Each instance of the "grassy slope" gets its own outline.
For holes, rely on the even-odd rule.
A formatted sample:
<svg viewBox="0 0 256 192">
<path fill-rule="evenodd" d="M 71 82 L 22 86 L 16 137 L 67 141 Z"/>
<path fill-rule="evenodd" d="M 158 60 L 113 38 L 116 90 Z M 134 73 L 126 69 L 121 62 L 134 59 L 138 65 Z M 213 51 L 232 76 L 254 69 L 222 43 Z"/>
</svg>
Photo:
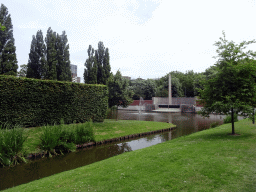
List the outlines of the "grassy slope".
<svg viewBox="0 0 256 192">
<path fill-rule="evenodd" d="M 96 141 L 100 141 L 113 138 L 124 136 L 132 134 L 145 132 L 173 127 L 176 125 L 161 122 L 143 121 L 121 120 L 118 121 L 106 119 L 103 123 L 93 123 L 93 128 L 95 135 L 95 139 Z M 39 150 L 37 146 L 39 145 L 40 141 L 39 137 L 42 131 L 40 126 L 35 128 L 26 128 L 25 131 L 25 135 L 28 136 L 28 137 L 24 144 L 24 151 L 26 151 L 26 153 L 36 153 L 41 151 Z M 72 129 L 74 125 L 70 124 L 71 125 L 64 125 L 64 127 L 66 126 Z"/>
<path fill-rule="evenodd" d="M 199 132 L 172 140 L 146 148 L 126 153 L 98 162 L 79 168 L 61 173 L 10 189 L 9 191 L 256 191 L 256 126 L 246 119 L 235 123 L 235 130 L 242 136 L 231 136 L 226 134 L 231 132 L 231 124 L 226 124 L 216 128 Z"/>
</svg>

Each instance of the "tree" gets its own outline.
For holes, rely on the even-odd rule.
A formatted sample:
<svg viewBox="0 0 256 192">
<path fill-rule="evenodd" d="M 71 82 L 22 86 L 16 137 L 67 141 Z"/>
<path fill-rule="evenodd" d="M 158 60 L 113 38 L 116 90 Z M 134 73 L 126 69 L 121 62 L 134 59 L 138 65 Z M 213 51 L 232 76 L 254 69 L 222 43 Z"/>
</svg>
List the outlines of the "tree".
<svg viewBox="0 0 256 192">
<path fill-rule="evenodd" d="M 46 48 L 43 37 L 43 34 L 41 30 L 39 30 L 38 32 L 37 30 L 36 38 L 33 34 L 32 39 L 31 46 L 30 50 L 28 63 L 27 68 L 27 75 L 25 75 L 29 78 L 33 78 L 40 79 L 44 77 L 45 75 L 47 66 L 45 52 L 46 52 Z"/>
<path fill-rule="evenodd" d="M 18 67 L 16 55 L 16 48 L 14 44 L 13 29 L 13 27 L 11 17 L 9 13 L 8 15 L 8 11 L 7 7 L 2 4 L 1 3 L 0 14 L 0 21 L 1 25 L 0 36 L 0 75 L 3 74 L 8 75 L 12 75 L 16 76 Z M 1 30 L 3 29 L 2 25 L 4 25 L 5 26 L 5 30 Z"/>
<path fill-rule="evenodd" d="M 159 97 L 168 97 L 169 91 L 168 93 L 169 81 L 169 74 L 166 75 L 158 80 L 156 80 L 157 87 L 156 96 Z M 181 97 L 183 96 L 182 85 L 180 82 L 180 79 L 175 76 L 176 72 L 175 73 L 171 72 L 171 77 L 172 97 Z M 182 72 L 177 72 L 177 73 L 181 73 Z"/>
<path fill-rule="evenodd" d="M 195 76 L 193 83 L 194 95 L 194 96 L 198 96 L 199 94 L 198 89 L 203 89 L 203 86 L 200 82 L 206 78 L 207 77 L 203 74 L 205 73 L 196 73 Z"/>
<path fill-rule="evenodd" d="M 144 91 L 143 92 L 145 85 L 146 87 L 145 80 L 139 79 L 134 80 L 136 81 L 131 81 L 131 89 L 134 93 L 133 98 L 135 100 L 140 100 L 140 97 L 145 98 Z"/>
<path fill-rule="evenodd" d="M 105 85 L 107 84 L 107 80 L 109 79 L 111 71 L 110 62 L 109 54 L 109 50 L 107 47 L 105 50 L 103 62 L 103 84 Z"/>
<path fill-rule="evenodd" d="M 103 70 L 103 66 L 104 56 L 105 48 L 103 44 L 104 43 L 100 41 L 98 44 L 98 50 L 95 51 L 95 59 L 96 57 L 98 67 L 97 68 L 97 84 L 104 84 Z"/>
<path fill-rule="evenodd" d="M 18 76 L 21 77 L 26 77 L 27 73 L 27 64 L 24 64 L 20 66 L 21 68 L 19 72 L 18 71 Z"/>
<path fill-rule="evenodd" d="M 46 75 L 44 78 L 44 79 L 57 80 L 57 69 L 56 69 L 58 61 L 57 58 L 57 53 L 55 45 L 56 43 L 56 32 L 53 32 L 50 26 L 47 31 L 47 34 L 45 39 L 46 47 L 46 54 L 47 62 Z"/>
<path fill-rule="evenodd" d="M 106 85 L 107 83 L 107 81 L 110 76 L 110 72 L 111 70 L 109 60 L 109 52 L 108 48 L 105 49 L 103 42 L 100 41 L 98 44 L 98 50 L 95 51 L 95 56 L 97 64 L 97 84 L 102 84 Z"/>
<path fill-rule="evenodd" d="M 119 107 L 117 106 L 127 107 L 133 101 L 132 99 L 133 93 L 128 87 L 129 84 L 127 79 L 122 78 L 121 73 L 119 69 L 115 75 L 111 75 L 107 83 L 108 88 L 109 92 L 109 106 L 110 108 L 114 106 Z"/>
<path fill-rule="evenodd" d="M 84 78 L 85 83 L 92 84 L 102 84 L 106 85 L 108 80 L 110 76 L 111 67 L 110 66 L 109 49 L 104 47 L 103 42 L 100 41 L 98 44 L 98 50 L 94 50 L 90 44 L 87 53 L 88 51 L 88 58 L 85 63 Z"/>
<path fill-rule="evenodd" d="M 227 114 L 231 114 L 232 128 L 232 134 L 235 135 L 234 122 L 234 113 L 242 112 L 244 116 L 248 115 L 251 116 L 252 112 L 252 105 L 255 101 L 255 81 L 256 67 L 255 62 L 252 58 L 256 57 L 256 53 L 251 51 L 245 52 L 241 51 L 247 47 L 244 46 L 250 44 L 255 43 L 255 40 L 246 42 L 244 41 L 238 45 L 233 42 L 234 41 L 228 42 L 225 38 L 225 33 L 223 32 L 224 38 L 220 38 L 220 40 L 214 44 L 219 48 L 216 51 L 219 55 L 213 58 L 219 58 L 216 64 L 217 69 L 215 75 L 208 79 L 202 81 L 204 89 L 199 90 L 199 94 L 200 98 L 204 104 L 204 106 L 200 114 L 208 117 L 211 112 L 223 113 L 227 115 Z"/>
<path fill-rule="evenodd" d="M 96 59 L 94 55 L 94 50 L 90 44 L 89 47 L 87 51 L 88 55 L 88 59 L 86 60 L 85 64 L 84 64 L 86 68 L 84 70 L 84 82 L 88 84 L 97 84 L 97 66 L 98 68 L 97 64 Z"/>
<path fill-rule="evenodd" d="M 57 34 L 55 48 L 57 52 L 57 62 L 56 66 L 57 76 L 57 80 L 62 81 L 72 81 L 71 71 L 70 66 L 70 61 L 69 56 L 70 58 L 69 49 L 69 44 L 67 44 L 68 40 L 65 31 L 64 32 L 63 30 L 62 35 Z"/>
</svg>

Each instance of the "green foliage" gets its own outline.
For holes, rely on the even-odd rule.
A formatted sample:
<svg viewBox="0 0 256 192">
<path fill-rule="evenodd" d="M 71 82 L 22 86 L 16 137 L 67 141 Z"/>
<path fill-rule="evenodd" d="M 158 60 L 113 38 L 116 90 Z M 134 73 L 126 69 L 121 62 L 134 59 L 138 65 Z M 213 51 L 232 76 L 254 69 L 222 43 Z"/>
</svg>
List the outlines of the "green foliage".
<svg viewBox="0 0 256 192">
<path fill-rule="evenodd" d="M 64 128 L 64 122 L 62 118 L 60 125 L 48 126 L 43 127 L 43 132 L 41 136 L 40 137 L 41 142 L 39 146 L 42 149 L 50 154 L 53 153 L 51 152 L 56 153 L 55 150 L 60 152 L 61 153 L 67 151 L 74 151 L 76 148 L 75 144 L 82 144 L 87 142 L 94 141 L 94 135 L 92 127 L 92 123 L 91 121 L 84 124 L 76 125 L 74 121 L 73 127 L 76 129 L 72 129 Z"/>
<path fill-rule="evenodd" d="M 0 126 L 0 164 L 4 165 L 2 166 L 9 165 L 16 165 L 20 161 L 26 162 L 26 161 L 22 154 L 18 154 L 22 151 L 24 142 L 25 142 L 26 138 L 23 133 L 23 131 L 24 129 L 16 127 L 15 127 L 12 129 L 7 128 L 3 129 L 2 130 Z"/>
<path fill-rule="evenodd" d="M 232 123 L 232 120 L 231 115 L 226 116 L 223 120 L 224 122 L 224 124 Z M 237 122 L 238 120 L 237 114 L 235 112 L 234 114 L 234 122 Z"/>
<path fill-rule="evenodd" d="M 42 149 L 49 152 L 52 152 L 53 150 L 54 149 L 61 144 L 61 139 L 60 139 L 62 132 L 62 130 L 57 126 L 44 126 L 43 129 L 43 133 L 40 138 L 41 142 L 39 146 Z"/>
<path fill-rule="evenodd" d="M 27 68 L 28 68 L 27 64 L 24 64 L 20 66 L 21 68 L 19 72 L 18 71 L 18 76 L 21 77 L 26 77 L 27 75 Z"/>
<path fill-rule="evenodd" d="M 8 122 L 13 125 L 17 124 L 21 124 L 25 127 L 32 127 L 45 125 L 47 124 L 52 125 L 56 122 L 59 122 L 61 118 L 64 118 L 67 123 L 72 123 L 75 119 L 78 123 L 82 123 L 91 119 L 95 122 L 96 120 L 101 122 L 104 120 L 106 111 L 108 106 L 108 93 L 107 86 L 103 85 L 91 85 L 57 81 L 45 80 L 26 78 L 19 78 L 10 76 L 0 75 L 0 99 L 1 103 L 0 112 L 0 121 L 3 123 Z"/>
<path fill-rule="evenodd" d="M 43 34 L 41 30 L 38 30 L 36 36 L 33 35 L 31 45 L 27 67 L 27 72 L 26 77 L 31 78 L 41 79 L 41 78 L 45 77 L 46 73 L 47 64 L 46 57 L 46 48 L 43 37 Z"/>
<path fill-rule="evenodd" d="M 69 47 L 66 33 L 63 31 L 62 35 L 57 34 L 49 28 L 45 39 L 46 45 L 44 44 L 43 34 L 41 30 L 37 32 L 36 37 L 34 35 L 32 38 L 31 46 L 27 68 L 26 76 L 30 78 L 43 79 L 49 79 L 63 81 L 72 81 L 69 56 Z"/>
<path fill-rule="evenodd" d="M 180 81 L 179 76 L 175 74 L 183 74 L 180 72 L 171 72 L 172 96 L 173 97 L 180 97 L 184 96 L 183 94 L 182 85 Z M 169 74 L 166 74 L 166 75 L 158 80 L 156 80 L 157 87 L 156 96 L 159 97 L 168 97 L 169 81 Z"/>
<path fill-rule="evenodd" d="M 241 112 L 246 116 L 245 114 L 251 116 L 252 112 L 252 106 L 256 104 L 255 97 L 256 92 L 255 89 L 255 79 L 256 68 L 255 61 L 249 57 L 255 57 L 256 53 L 251 52 L 253 51 L 244 52 L 241 50 L 245 49 L 245 45 L 255 43 L 255 41 L 243 42 L 238 45 L 234 44 L 234 41 L 228 42 L 225 38 L 225 34 L 223 31 L 224 38 L 220 38 L 221 41 L 214 43 L 218 48 L 217 50 L 218 56 L 213 58 L 219 58 L 210 77 L 202 81 L 203 89 L 199 90 L 200 94 L 200 98 L 205 104 L 204 108 L 199 112 L 204 116 L 209 116 L 210 113 L 213 112 L 229 114 Z M 232 122 L 232 134 L 235 134 L 234 127 L 234 122 Z"/>
<path fill-rule="evenodd" d="M 107 86 L 108 84 L 109 96 L 109 107 L 117 106 L 127 107 L 133 100 L 132 101 L 133 92 L 127 88 L 129 84 L 127 79 L 122 78 L 121 73 L 118 69 L 117 74 L 110 76 Z"/>
<path fill-rule="evenodd" d="M 74 143 L 77 144 L 82 144 L 88 142 L 93 141 L 95 140 L 92 126 L 92 122 L 90 121 L 85 124 L 83 124 L 77 125 L 77 126 L 75 130 L 75 138 Z"/>
<path fill-rule="evenodd" d="M 214 122 L 209 125 L 211 126 L 209 127 L 214 128 L 220 125 L 219 122 Z"/>
<path fill-rule="evenodd" d="M 97 82 L 97 69 L 98 67 L 96 59 L 94 55 L 94 50 L 90 44 L 87 53 L 88 51 L 88 58 L 85 63 L 85 67 L 86 67 L 84 70 L 84 82 L 88 84 L 96 84 Z"/>
<path fill-rule="evenodd" d="M 16 55 L 16 48 L 14 44 L 13 31 L 13 27 L 11 17 L 9 13 L 8 15 L 8 10 L 6 6 L 2 4 L 1 3 L 0 12 L 0 17 L 1 29 L 3 24 L 5 26 L 5 30 L 1 30 L 0 31 L 0 75 L 4 74 L 7 75 L 11 75 L 16 76 L 18 67 Z"/>
<path fill-rule="evenodd" d="M 57 58 L 57 51 L 55 46 L 56 44 L 56 38 L 57 38 L 56 34 L 57 33 L 52 31 L 51 27 L 49 27 L 47 31 L 46 38 L 45 37 L 46 48 L 46 52 L 47 64 L 46 73 L 44 79 L 57 80 L 57 69 L 56 69 L 58 61 Z"/>
<path fill-rule="evenodd" d="M 156 84 L 155 80 L 149 79 L 146 80 L 138 79 L 134 81 L 131 81 L 131 85 L 130 88 L 134 93 L 133 99 L 135 100 L 139 100 L 141 96 L 144 100 L 151 100 L 153 96 L 154 98 L 157 89 L 156 88 Z"/>
<path fill-rule="evenodd" d="M 5 31 L 6 27 L 1 25 L 1 22 L 0 24 L 0 30 Z"/>
<path fill-rule="evenodd" d="M 85 63 L 85 67 L 86 67 L 84 71 L 84 79 L 85 83 L 90 84 L 102 84 L 106 85 L 109 78 L 111 69 L 110 64 L 109 49 L 104 47 L 103 42 L 100 41 L 98 44 L 98 50 L 95 50 L 95 53 L 91 45 L 90 44 L 87 53 L 88 51 L 88 58 Z"/>
<path fill-rule="evenodd" d="M 70 58 L 69 49 L 69 44 L 67 44 L 68 40 L 65 31 L 63 31 L 61 36 L 57 34 L 57 35 L 55 47 L 57 52 L 57 61 L 58 61 L 56 66 L 57 74 L 57 80 L 64 81 L 72 81 L 72 78 L 70 66 L 70 61 L 69 56 Z"/>
</svg>

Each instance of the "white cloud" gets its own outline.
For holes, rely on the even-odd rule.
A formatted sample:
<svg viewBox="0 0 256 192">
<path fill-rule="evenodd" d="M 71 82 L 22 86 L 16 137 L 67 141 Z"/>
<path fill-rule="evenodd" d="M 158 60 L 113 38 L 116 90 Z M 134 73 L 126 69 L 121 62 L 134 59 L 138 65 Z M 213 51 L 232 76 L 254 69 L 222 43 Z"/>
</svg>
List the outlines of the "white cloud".
<svg viewBox="0 0 256 192">
<path fill-rule="evenodd" d="M 18 28 L 22 28 L 35 29 L 47 29 L 47 23 L 41 24 L 40 22 L 36 21 L 28 21 L 30 22 L 20 24 L 18 27 Z"/>
<path fill-rule="evenodd" d="M 212 1 L 196 0 L 172 1 L 174 0 L 135 0 L 131 1 L 121 0 L 101 0 L 97 1 L 91 0 L 78 0 L 74 1 L 62 0 L 24 0 L 15 7 L 15 3 L 9 0 L 2 0 L 5 5 L 9 8 L 12 17 L 19 64 L 22 64 L 27 62 L 32 35 L 36 35 L 37 30 L 43 29 L 44 37 L 49 26 L 59 34 L 65 30 L 67 34 L 70 47 L 70 58 L 72 64 L 77 64 L 81 75 L 83 72 L 83 65 L 87 57 L 87 49 L 90 44 L 95 50 L 99 41 L 103 41 L 105 47 L 109 47 L 111 68 L 114 73 L 120 68 L 123 75 L 146 78 L 160 76 L 160 77 L 173 70 L 178 70 L 184 72 L 192 69 L 197 72 L 202 71 L 214 64 L 215 60 L 211 57 L 216 55 L 216 48 L 213 44 L 222 36 L 222 30 L 226 31 L 226 36 L 228 40 L 232 40 L 236 43 L 255 39 L 256 29 L 253 24 L 256 16 L 256 7 L 254 1 L 240 0 L 225 1 L 219 0 Z M 250 49 L 256 49 L 256 45 L 250 45 Z"/>
</svg>

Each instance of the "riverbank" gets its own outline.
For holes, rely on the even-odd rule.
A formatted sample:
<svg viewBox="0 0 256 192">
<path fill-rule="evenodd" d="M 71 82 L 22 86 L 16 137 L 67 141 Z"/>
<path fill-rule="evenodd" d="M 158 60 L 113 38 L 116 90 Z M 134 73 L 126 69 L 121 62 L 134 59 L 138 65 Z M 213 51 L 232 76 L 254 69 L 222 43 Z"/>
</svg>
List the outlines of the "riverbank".
<svg viewBox="0 0 256 192">
<path fill-rule="evenodd" d="M 105 119 L 103 123 L 94 123 L 92 124 L 93 128 L 93 132 L 95 133 L 95 142 L 99 142 L 125 136 L 154 131 L 171 128 L 171 127 L 175 127 L 175 125 L 168 123 L 148 121 L 123 120 L 119 120 L 119 121 L 109 119 Z M 42 127 L 36 127 L 32 128 L 26 128 L 25 130 L 25 134 L 28 138 L 27 139 L 24 143 L 24 149 L 23 151 L 26 155 L 31 154 L 37 154 L 41 153 L 41 151 L 38 147 L 38 146 L 40 142 L 40 136 L 42 133 Z M 71 125 L 64 125 L 64 128 L 73 129 L 74 129 L 73 124 L 69 124 Z"/>
<path fill-rule="evenodd" d="M 256 145 L 256 125 L 247 119 L 243 119 L 235 123 L 235 131 L 241 136 L 232 136 L 227 134 L 231 132 L 231 124 L 225 124 L 215 128 L 206 130 L 172 140 L 146 148 L 129 152 L 73 170 L 64 172 L 45 178 L 12 188 L 6 191 L 32 191 L 36 190 L 43 191 L 256 191 L 256 155 L 255 151 Z"/>
</svg>

